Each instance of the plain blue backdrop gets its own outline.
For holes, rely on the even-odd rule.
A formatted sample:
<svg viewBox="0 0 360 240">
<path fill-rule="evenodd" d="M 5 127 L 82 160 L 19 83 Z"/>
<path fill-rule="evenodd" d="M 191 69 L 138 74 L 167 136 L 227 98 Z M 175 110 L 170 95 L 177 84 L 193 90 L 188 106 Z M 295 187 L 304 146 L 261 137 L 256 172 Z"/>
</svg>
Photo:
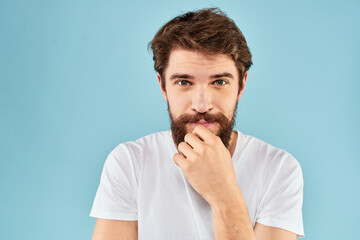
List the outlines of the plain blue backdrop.
<svg viewBox="0 0 360 240">
<path fill-rule="evenodd" d="M 245 35 L 253 55 L 254 64 L 250 71 L 244 95 L 239 104 L 236 128 L 246 134 L 252 135 L 293 154 L 302 166 L 305 181 L 303 213 L 306 239 L 358 239 L 360 191 L 360 76 L 360 1 L 219 1 L 194 0 L 172 1 L 76 1 L 64 0 L 30 1 L 0 0 L 0 239 L 90 239 L 95 222 L 89 215 L 100 177 L 105 158 L 116 145 L 169 127 L 167 108 L 159 89 L 151 55 L 146 46 L 161 25 L 184 11 L 218 6 L 236 22 Z"/>
</svg>

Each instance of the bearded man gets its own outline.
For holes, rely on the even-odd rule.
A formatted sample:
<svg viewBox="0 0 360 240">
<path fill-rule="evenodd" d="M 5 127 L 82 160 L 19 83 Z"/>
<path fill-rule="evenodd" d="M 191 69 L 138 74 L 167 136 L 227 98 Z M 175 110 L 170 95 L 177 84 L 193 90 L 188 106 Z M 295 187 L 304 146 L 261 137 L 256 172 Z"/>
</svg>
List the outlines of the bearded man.
<svg viewBox="0 0 360 240">
<path fill-rule="evenodd" d="M 303 178 L 300 165 L 294 157 L 285 151 L 270 145 L 256 138 L 233 129 L 237 104 L 244 91 L 249 69 L 252 65 L 251 54 L 243 35 L 234 22 L 218 9 L 204 9 L 194 12 L 189 12 L 173 19 L 161 28 L 150 43 L 153 53 L 154 65 L 162 94 L 167 103 L 171 122 L 171 130 L 155 133 L 131 142 L 122 143 L 111 152 L 106 160 L 90 216 L 97 219 L 92 240 L 113 239 L 219 239 L 294 239 L 298 236 L 303 236 L 302 204 L 303 198 Z"/>
</svg>

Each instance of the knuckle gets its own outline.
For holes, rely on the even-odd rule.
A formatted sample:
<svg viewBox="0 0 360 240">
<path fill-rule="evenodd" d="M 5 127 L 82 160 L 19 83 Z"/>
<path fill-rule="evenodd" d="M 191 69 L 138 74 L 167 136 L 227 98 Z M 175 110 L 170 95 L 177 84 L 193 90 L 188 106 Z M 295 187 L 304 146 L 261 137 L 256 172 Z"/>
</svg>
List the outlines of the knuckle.
<svg viewBox="0 0 360 240">
<path fill-rule="evenodd" d="M 187 172 L 192 172 L 194 168 L 194 164 L 191 162 L 186 162 L 183 167 L 183 169 Z"/>
<path fill-rule="evenodd" d="M 199 125 L 195 126 L 195 127 L 193 131 L 195 131 L 199 129 L 200 125 Z"/>
<path fill-rule="evenodd" d="M 193 161 L 197 161 L 200 157 L 199 153 L 195 152 L 191 155 L 190 160 Z"/>
<path fill-rule="evenodd" d="M 178 146 L 179 149 L 183 149 L 184 148 L 186 143 L 185 142 L 181 142 Z"/>
<path fill-rule="evenodd" d="M 215 137 L 215 142 L 219 144 L 220 143 L 222 142 L 221 138 L 218 136 Z"/>
<path fill-rule="evenodd" d="M 187 133 L 184 138 L 185 141 L 188 142 L 190 140 L 192 133 Z"/>
<path fill-rule="evenodd" d="M 173 160 L 176 161 L 179 159 L 179 154 L 177 153 L 173 155 Z"/>
<path fill-rule="evenodd" d="M 218 144 L 220 142 L 217 140 L 221 139 L 217 136 L 215 136 L 211 137 L 209 140 L 208 138 L 208 143 L 212 145 Z"/>
<path fill-rule="evenodd" d="M 215 144 L 207 144 L 204 149 L 204 153 L 209 153 L 213 152 L 213 150 L 218 146 Z"/>
<path fill-rule="evenodd" d="M 199 147 L 197 154 L 202 155 L 203 155 L 207 152 L 206 151 L 207 146 L 206 145 L 204 146 Z"/>
</svg>

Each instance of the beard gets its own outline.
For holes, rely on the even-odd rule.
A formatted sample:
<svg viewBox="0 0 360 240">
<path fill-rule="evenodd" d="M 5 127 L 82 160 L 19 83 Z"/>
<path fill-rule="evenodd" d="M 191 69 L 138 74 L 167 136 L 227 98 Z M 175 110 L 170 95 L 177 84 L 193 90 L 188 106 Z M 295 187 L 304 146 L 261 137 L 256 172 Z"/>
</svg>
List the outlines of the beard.
<svg viewBox="0 0 360 240">
<path fill-rule="evenodd" d="M 168 103 L 168 110 L 171 122 L 171 127 L 172 135 L 175 145 L 177 146 L 184 141 L 184 138 L 187 133 L 186 124 L 199 122 L 202 119 L 208 122 L 214 122 L 218 123 L 220 127 L 217 133 L 213 133 L 218 136 L 219 136 L 226 148 L 230 148 L 229 147 L 230 140 L 235 121 L 237 106 L 237 102 L 236 102 L 231 119 L 228 119 L 225 115 L 221 113 L 211 114 L 207 113 L 185 114 L 180 115 L 176 120 L 171 113 L 170 107 Z"/>
</svg>

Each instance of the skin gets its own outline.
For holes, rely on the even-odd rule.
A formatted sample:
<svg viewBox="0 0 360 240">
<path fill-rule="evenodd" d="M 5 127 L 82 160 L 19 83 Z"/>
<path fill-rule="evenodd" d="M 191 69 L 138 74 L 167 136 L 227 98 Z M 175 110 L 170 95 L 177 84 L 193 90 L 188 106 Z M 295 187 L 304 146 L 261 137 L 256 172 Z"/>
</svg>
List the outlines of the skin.
<svg viewBox="0 0 360 240">
<path fill-rule="evenodd" d="M 187 134 L 184 141 L 177 146 L 179 153 L 174 155 L 173 160 L 181 169 L 187 179 L 193 187 L 209 204 L 212 210 L 215 239 L 228 239 L 287 240 L 296 239 L 296 234 L 282 229 L 267 226 L 257 223 L 252 227 L 247 211 L 245 201 L 241 191 L 237 184 L 236 176 L 231 157 L 236 147 L 237 134 L 233 130 L 228 150 L 216 134 L 219 128 L 218 123 L 207 125 L 199 124 L 187 125 Z M 247 78 L 247 72 L 242 80 L 243 88 L 239 90 L 238 73 L 234 62 L 230 56 L 220 54 L 209 56 L 198 52 L 181 49 L 174 49 L 170 55 L 168 66 L 165 72 L 166 89 L 162 89 L 160 84 L 162 94 L 168 103 L 172 115 L 176 118 L 185 113 L 192 114 L 198 112 L 223 113 L 228 119 L 232 118 L 236 102 L 241 99 Z M 97 219 L 92 240 L 115 239 L 137 239 L 137 221 L 124 221 Z M 161 78 L 158 73 L 158 81 L 161 82 Z"/>
<path fill-rule="evenodd" d="M 94 240 L 133 240 L 138 239 L 138 221 L 125 221 L 115 220 L 101 219 L 97 218 L 93 234 L 91 239 Z"/>
</svg>

